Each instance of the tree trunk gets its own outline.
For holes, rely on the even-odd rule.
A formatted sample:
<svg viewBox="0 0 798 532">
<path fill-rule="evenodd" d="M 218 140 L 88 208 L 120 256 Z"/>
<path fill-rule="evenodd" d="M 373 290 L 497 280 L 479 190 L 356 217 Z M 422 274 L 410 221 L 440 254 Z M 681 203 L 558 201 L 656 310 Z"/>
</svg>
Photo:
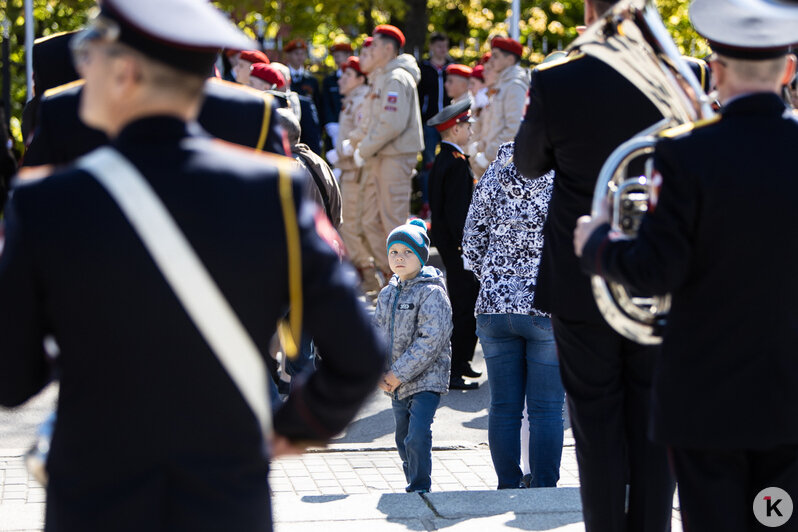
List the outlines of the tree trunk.
<svg viewBox="0 0 798 532">
<path fill-rule="evenodd" d="M 407 9 L 404 20 L 401 24 L 397 24 L 403 32 L 406 38 L 405 52 L 414 55 L 418 58 L 423 57 L 426 49 L 426 44 L 428 20 L 427 0 L 406 0 Z"/>
</svg>

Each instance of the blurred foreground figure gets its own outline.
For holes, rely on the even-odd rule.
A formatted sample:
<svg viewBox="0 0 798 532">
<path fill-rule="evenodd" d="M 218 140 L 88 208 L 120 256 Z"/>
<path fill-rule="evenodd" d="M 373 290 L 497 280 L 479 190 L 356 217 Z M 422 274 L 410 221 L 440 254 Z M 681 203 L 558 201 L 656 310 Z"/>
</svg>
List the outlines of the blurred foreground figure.
<svg viewBox="0 0 798 532">
<path fill-rule="evenodd" d="M 310 442 L 323 442 L 344 428 L 373 389 L 383 367 L 384 352 L 349 282 L 352 277 L 320 234 L 327 234 L 330 225 L 311 203 L 300 200 L 302 183 L 284 169 L 285 160 L 193 134 L 205 80 L 219 48 L 247 49 L 253 45 L 205 2 L 185 0 L 104 0 L 101 13 L 73 44 L 77 67 L 84 78 L 79 119 L 109 136 L 111 144 L 79 160 L 76 166 L 37 180 L 27 179 L 17 185 L 7 206 L 0 270 L 0 405 L 21 405 L 48 382 L 50 369 L 41 344 L 51 334 L 59 345 L 60 401 L 48 467 L 46 526 L 47 531 L 169 530 L 174 531 L 271 531 L 268 479 L 268 446 L 274 455 L 300 451 Z M 290 310 L 293 319 L 305 304 L 304 323 L 326 356 L 319 370 L 295 385 L 285 404 L 275 414 L 271 433 L 265 392 L 262 408 L 235 367 L 242 360 L 223 356 L 232 341 L 248 338 L 254 352 L 266 353 L 277 322 Z M 168 270 L 185 266 L 149 250 L 135 212 L 112 188 L 123 173 L 154 193 L 218 288 L 217 298 L 230 307 L 202 323 Z M 128 172 L 108 173 L 108 161 Z M 268 380 L 265 369 L 249 381 Z M 239 325 L 220 332 L 226 322 Z M 301 263 L 286 257 L 301 255 Z"/>
<path fill-rule="evenodd" d="M 795 73 L 795 58 L 785 56 L 798 37 L 798 8 L 766 1 L 694 0 L 689 13 L 697 32 L 707 39 L 715 53 L 711 65 L 723 111 L 712 118 L 662 132 L 654 154 L 655 177 L 661 179 L 658 197 L 642 221 L 637 240 L 615 241 L 605 215 L 580 220 L 575 243 L 583 269 L 645 293 L 673 293 L 653 386 L 653 439 L 668 446 L 678 485 L 685 530 L 740 532 L 756 530 L 798 530 L 798 518 L 790 513 L 798 496 L 798 426 L 789 420 L 798 419 L 798 312 L 793 302 L 798 296 L 798 242 L 790 237 L 798 228 L 793 207 L 798 188 L 794 149 L 798 144 L 798 117 L 780 100 L 781 88 Z"/>
</svg>

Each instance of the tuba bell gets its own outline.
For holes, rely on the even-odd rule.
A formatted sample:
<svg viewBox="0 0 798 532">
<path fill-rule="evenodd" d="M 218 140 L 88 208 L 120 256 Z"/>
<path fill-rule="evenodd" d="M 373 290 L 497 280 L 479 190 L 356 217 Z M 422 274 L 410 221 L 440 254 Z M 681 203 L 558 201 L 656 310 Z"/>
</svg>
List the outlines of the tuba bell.
<svg viewBox="0 0 798 532">
<path fill-rule="evenodd" d="M 609 65 L 636 86 L 657 108 L 663 116 L 661 120 L 616 148 L 604 164 L 597 179 L 592 208 L 594 217 L 603 204 L 610 202 L 612 231 L 621 238 L 635 238 L 643 216 L 647 211 L 656 185 L 652 179 L 654 146 L 660 132 L 686 123 L 711 118 L 714 114 L 710 101 L 693 72 L 683 59 L 667 31 L 652 0 L 622 0 L 591 26 L 571 46 L 569 50 L 593 56 Z M 598 308 L 607 322 L 620 334 L 641 344 L 659 344 L 662 340 L 662 331 L 670 304 L 670 294 L 640 294 L 629 288 L 593 275 L 591 281 Z"/>
</svg>

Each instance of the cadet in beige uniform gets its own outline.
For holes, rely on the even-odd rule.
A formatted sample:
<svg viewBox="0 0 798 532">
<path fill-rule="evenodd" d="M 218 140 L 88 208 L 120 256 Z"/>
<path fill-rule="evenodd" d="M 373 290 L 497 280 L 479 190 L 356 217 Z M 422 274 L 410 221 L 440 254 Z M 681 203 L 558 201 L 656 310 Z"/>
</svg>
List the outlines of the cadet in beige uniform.
<svg viewBox="0 0 798 532">
<path fill-rule="evenodd" d="M 492 51 L 486 70 L 498 74 L 496 83 L 489 92 L 490 102 L 480 117 L 479 140 L 474 158 L 475 164 L 484 169 L 495 159 L 500 145 L 513 140 L 518 130 L 525 111 L 529 81 L 529 72 L 519 65 L 523 49 L 519 42 L 509 38 L 495 37 L 491 42 Z"/>
<path fill-rule="evenodd" d="M 484 151 L 484 142 L 480 142 L 484 135 L 486 130 L 485 123 L 492 123 L 492 119 L 491 115 L 492 109 L 490 104 L 493 96 L 496 92 L 496 86 L 498 79 L 498 73 L 486 66 L 483 70 L 483 86 L 479 89 L 474 98 L 474 105 L 472 111 L 476 117 L 475 121 L 472 125 L 472 139 L 466 151 L 470 158 L 469 160 L 476 179 L 479 180 L 486 170 L 488 166 L 483 166 L 476 161 L 476 156 L 480 151 Z"/>
<path fill-rule="evenodd" d="M 352 156 L 353 146 L 357 146 L 362 137 L 354 137 L 358 132 L 358 127 L 365 117 L 366 97 L 369 92 L 365 74 L 361 70 L 358 58 L 353 56 L 348 58 L 341 66 L 342 74 L 338 81 L 339 91 L 343 98 L 341 111 L 337 120 L 339 127 L 335 152 L 335 167 L 341 170 L 340 181 L 343 205 L 343 214 L 344 222 L 339 230 L 347 249 L 348 258 L 357 269 L 363 280 L 375 281 L 373 269 L 372 255 L 366 244 L 361 221 L 363 208 L 361 183 L 363 170 L 356 166 Z M 378 288 L 366 283 L 365 290 Z M 343 144 L 347 145 L 346 151 Z"/>
<path fill-rule="evenodd" d="M 458 104 L 471 99 L 469 92 L 469 81 L 472 73 L 472 69 L 466 65 L 458 64 L 451 64 L 446 67 L 446 79 L 444 86 L 447 95 L 451 100 L 450 105 Z"/>
<path fill-rule="evenodd" d="M 364 205 L 376 205 L 377 209 L 365 209 L 362 221 L 367 241 L 372 252 L 377 266 L 386 276 L 390 274 L 384 237 L 394 228 L 405 223 L 408 215 L 413 173 L 418 159 L 418 154 L 424 147 L 417 89 L 420 71 L 414 58 L 407 54 L 398 55 L 405 41 L 404 35 L 395 26 L 381 25 L 374 29 L 372 44 L 367 55 L 361 58 L 361 67 L 368 72 L 372 87 L 368 105 L 370 118 L 368 132 L 354 153 L 354 158 L 358 166 L 365 166 Z"/>
</svg>

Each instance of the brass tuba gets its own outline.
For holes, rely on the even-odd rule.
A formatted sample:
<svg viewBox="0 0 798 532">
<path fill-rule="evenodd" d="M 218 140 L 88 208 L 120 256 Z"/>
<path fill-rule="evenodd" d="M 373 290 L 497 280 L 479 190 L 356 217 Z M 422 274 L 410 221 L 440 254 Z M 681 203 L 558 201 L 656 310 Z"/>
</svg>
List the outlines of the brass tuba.
<svg viewBox="0 0 798 532">
<path fill-rule="evenodd" d="M 611 223 L 613 231 L 625 238 L 634 238 L 652 197 L 652 156 L 658 133 L 666 129 L 697 120 L 711 118 L 714 114 L 709 99 L 690 68 L 681 56 L 665 27 L 652 0 L 622 0 L 591 26 L 569 48 L 594 57 L 609 65 L 635 85 L 661 112 L 663 119 L 616 148 L 602 167 L 596 183 L 592 211 L 595 216 L 600 206 L 609 201 L 611 205 Z M 639 294 L 621 285 L 593 275 L 591 282 L 598 308 L 608 323 L 623 336 L 642 344 L 659 344 L 662 340 L 661 334 L 670 305 L 670 295 Z M 631 167 L 635 168 L 641 175 L 632 175 Z"/>
</svg>

